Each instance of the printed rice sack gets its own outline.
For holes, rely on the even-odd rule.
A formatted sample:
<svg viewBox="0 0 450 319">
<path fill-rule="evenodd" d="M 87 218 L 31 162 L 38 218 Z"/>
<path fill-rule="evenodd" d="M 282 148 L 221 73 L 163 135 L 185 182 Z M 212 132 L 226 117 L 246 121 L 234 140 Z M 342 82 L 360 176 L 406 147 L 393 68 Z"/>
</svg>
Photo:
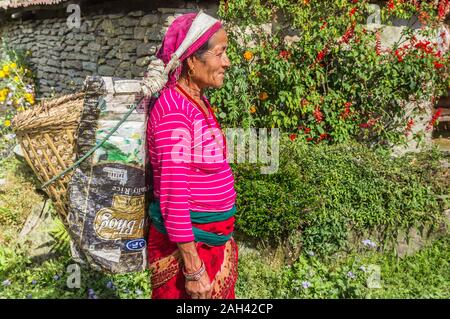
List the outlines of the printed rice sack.
<svg viewBox="0 0 450 319">
<path fill-rule="evenodd" d="M 147 226 L 146 209 L 148 205 L 150 185 L 145 181 L 152 181 L 145 171 L 146 154 L 145 150 L 146 102 L 142 102 L 106 141 L 76 169 L 69 183 L 69 214 L 68 218 L 72 255 L 79 262 L 86 262 L 95 269 L 113 273 L 141 271 L 146 268 L 146 232 Z M 84 155 L 107 135 L 124 117 L 132 105 L 138 102 L 141 96 L 141 81 L 92 76 L 85 79 L 84 90 L 86 94 L 78 132 L 77 147 L 77 159 Z"/>
</svg>

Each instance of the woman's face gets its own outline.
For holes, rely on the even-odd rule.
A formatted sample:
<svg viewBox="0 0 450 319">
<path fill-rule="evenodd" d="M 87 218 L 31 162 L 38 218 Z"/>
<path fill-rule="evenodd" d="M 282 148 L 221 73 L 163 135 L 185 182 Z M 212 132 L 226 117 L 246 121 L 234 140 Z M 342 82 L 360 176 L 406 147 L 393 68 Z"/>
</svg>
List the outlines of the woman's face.
<svg viewBox="0 0 450 319">
<path fill-rule="evenodd" d="M 226 51 L 228 43 L 228 38 L 225 29 L 220 29 L 210 38 L 210 49 L 203 54 L 202 58 L 193 57 L 189 65 L 191 69 L 193 69 L 192 81 L 196 83 L 201 88 L 205 88 L 209 87 L 214 88 L 218 88 L 222 86 L 224 81 L 224 74 L 226 70 L 230 65 L 230 62 L 226 54 Z"/>
</svg>

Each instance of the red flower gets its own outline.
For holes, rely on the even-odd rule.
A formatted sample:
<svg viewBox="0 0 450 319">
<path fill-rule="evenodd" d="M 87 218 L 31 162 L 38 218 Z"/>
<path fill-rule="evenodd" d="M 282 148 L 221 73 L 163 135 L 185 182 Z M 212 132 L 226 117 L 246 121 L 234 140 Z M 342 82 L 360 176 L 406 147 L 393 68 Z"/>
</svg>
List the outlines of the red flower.
<svg viewBox="0 0 450 319">
<path fill-rule="evenodd" d="M 348 28 L 345 33 L 339 41 L 341 43 L 348 43 L 349 40 L 353 37 L 354 33 L 354 26 L 352 26 Z"/>
<path fill-rule="evenodd" d="M 410 134 L 408 133 L 410 132 L 412 127 L 414 124 L 414 120 L 412 119 L 410 119 L 407 124 L 406 128 L 405 129 L 405 134 L 406 136 Z"/>
<path fill-rule="evenodd" d="M 290 141 L 294 141 L 296 139 L 297 135 L 298 134 L 292 133 L 294 134 L 289 135 L 289 138 L 292 140 Z"/>
<path fill-rule="evenodd" d="M 323 120 L 323 114 L 321 112 L 319 107 L 314 110 L 313 114 L 318 124 L 319 123 Z"/>
<path fill-rule="evenodd" d="M 394 9 L 395 7 L 395 5 L 394 0 L 389 0 L 387 5 L 388 9 L 388 11 L 390 11 Z"/>
<path fill-rule="evenodd" d="M 320 28 L 320 30 L 321 30 L 327 27 L 328 23 L 325 21 Z"/>
<path fill-rule="evenodd" d="M 432 118 L 428 124 L 426 128 L 427 131 L 431 130 L 433 126 L 434 126 L 436 121 L 441 115 L 442 110 L 440 107 L 435 113 Z"/>
<path fill-rule="evenodd" d="M 402 62 L 403 60 L 402 52 L 401 49 L 396 49 L 398 50 L 395 50 L 394 54 L 395 54 L 399 62 Z"/>
<path fill-rule="evenodd" d="M 425 52 L 426 53 L 432 53 L 433 51 L 433 49 L 431 45 L 430 41 L 420 41 L 414 45 L 414 47 Z"/>
<path fill-rule="evenodd" d="M 307 127 L 307 128 L 304 129 L 305 134 L 306 134 L 310 133 L 311 129 Z"/>
<path fill-rule="evenodd" d="M 342 119 L 343 119 L 347 118 L 350 113 L 350 107 L 352 104 L 352 102 L 347 102 L 343 105 L 345 106 L 345 110 L 340 114 L 342 115 L 340 115 Z"/>
<path fill-rule="evenodd" d="M 325 49 L 324 49 L 320 51 L 319 51 L 316 58 L 316 62 L 319 62 L 323 60 L 325 56 Z"/>
<path fill-rule="evenodd" d="M 444 65 L 440 63 L 439 63 L 436 61 L 433 62 L 435 68 L 438 69 L 442 68 L 443 66 L 444 68 Z"/>
<path fill-rule="evenodd" d="M 282 50 L 281 52 L 280 50 L 279 57 L 280 57 L 286 60 L 290 57 L 291 53 L 290 52 L 286 50 Z"/>
<path fill-rule="evenodd" d="M 320 135 L 319 140 L 323 140 L 323 139 L 327 138 L 328 134 L 326 133 L 324 133 Z"/>
<path fill-rule="evenodd" d="M 438 9 L 438 16 L 440 20 L 444 19 L 450 8 L 448 0 L 442 0 L 439 2 Z"/>
<path fill-rule="evenodd" d="M 307 139 L 306 137 L 306 141 L 308 141 L 308 142 L 313 140 L 313 138 L 312 137 L 308 137 Z"/>
<path fill-rule="evenodd" d="M 357 10 L 357 8 L 355 7 L 351 9 L 349 13 L 349 15 L 350 17 L 354 15 Z"/>
<path fill-rule="evenodd" d="M 361 123 L 359 126 L 362 128 L 369 128 L 373 126 L 378 120 L 379 119 L 375 119 L 371 118 L 373 119 L 368 119 L 370 120 L 366 122 L 368 123 Z"/>
<path fill-rule="evenodd" d="M 377 31 L 376 34 L 376 45 L 375 50 L 376 48 L 376 54 L 379 55 L 381 54 L 381 36 L 379 31 Z"/>
</svg>

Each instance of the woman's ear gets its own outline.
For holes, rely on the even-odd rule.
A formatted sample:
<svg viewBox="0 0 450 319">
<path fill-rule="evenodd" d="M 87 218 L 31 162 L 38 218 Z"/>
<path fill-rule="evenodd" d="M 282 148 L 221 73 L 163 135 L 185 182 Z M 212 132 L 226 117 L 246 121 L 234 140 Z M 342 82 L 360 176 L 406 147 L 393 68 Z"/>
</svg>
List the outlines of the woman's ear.
<svg viewBox="0 0 450 319">
<path fill-rule="evenodd" d="M 194 60 L 195 57 L 190 57 L 188 59 L 187 57 L 188 72 L 189 70 L 193 70 L 195 69 L 195 65 Z"/>
</svg>

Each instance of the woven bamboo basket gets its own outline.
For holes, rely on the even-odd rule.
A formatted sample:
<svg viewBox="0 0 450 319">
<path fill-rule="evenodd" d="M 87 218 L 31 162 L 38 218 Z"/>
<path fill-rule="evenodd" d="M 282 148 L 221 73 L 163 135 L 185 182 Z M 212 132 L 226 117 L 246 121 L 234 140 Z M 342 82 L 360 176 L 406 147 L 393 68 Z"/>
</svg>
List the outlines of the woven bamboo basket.
<svg viewBox="0 0 450 319">
<path fill-rule="evenodd" d="M 44 100 L 33 108 L 20 113 L 15 116 L 12 122 L 13 127 L 26 160 L 42 183 L 45 183 L 68 167 L 73 164 L 76 144 L 76 132 L 80 119 L 83 107 L 84 93 L 76 93 L 49 100 Z M 67 226 L 67 217 L 68 213 L 67 198 L 67 185 L 72 173 L 67 174 L 49 185 L 44 189 L 54 204 L 55 208 L 63 223 Z"/>
</svg>

